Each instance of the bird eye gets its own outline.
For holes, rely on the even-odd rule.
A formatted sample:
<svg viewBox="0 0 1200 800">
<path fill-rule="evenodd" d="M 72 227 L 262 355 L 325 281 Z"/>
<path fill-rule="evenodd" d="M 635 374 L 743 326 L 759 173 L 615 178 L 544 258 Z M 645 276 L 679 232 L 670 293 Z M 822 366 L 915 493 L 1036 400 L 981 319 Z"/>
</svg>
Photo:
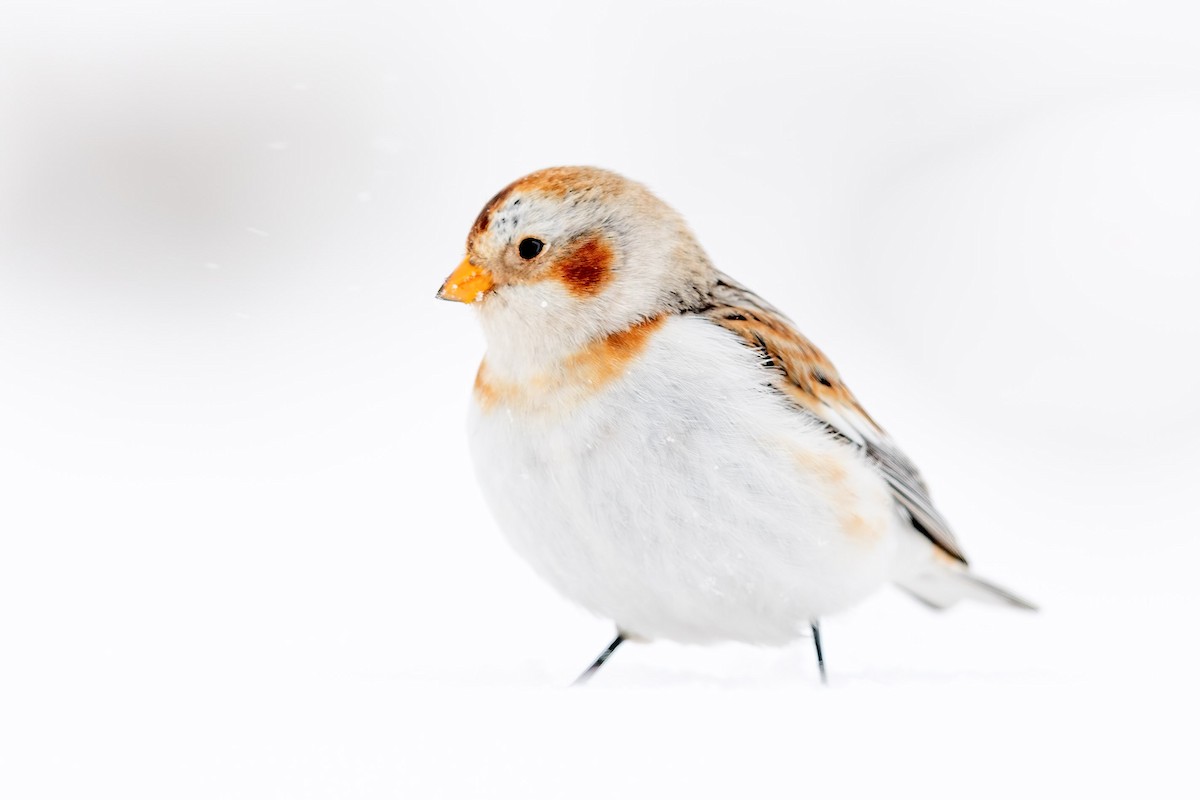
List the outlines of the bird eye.
<svg viewBox="0 0 1200 800">
<path fill-rule="evenodd" d="M 544 246 L 543 242 L 534 238 L 525 238 L 519 243 L 518 252 L 522 259 L 530 260 L 536 257 L 542 250 Z"/>
</svg>

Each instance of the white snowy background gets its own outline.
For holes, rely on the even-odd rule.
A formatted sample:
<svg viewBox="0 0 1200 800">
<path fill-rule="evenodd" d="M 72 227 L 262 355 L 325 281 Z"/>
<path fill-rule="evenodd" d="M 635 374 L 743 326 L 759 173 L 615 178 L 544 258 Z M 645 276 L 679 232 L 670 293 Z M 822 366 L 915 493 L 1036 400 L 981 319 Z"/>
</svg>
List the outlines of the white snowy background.
<svg viewBox="0 0 1200 800">
<path fill-rule="evenodd" d="M 4 798 L 868 797 L 1196 796 L 1198 486 L 1200 482 L 1200 15 L 1191 3 L 740 2 L 492 3 L 6 2 L 0 9 L 0 790 Z M 824 625 L 832 686 L 820 688 L 808 641 L 783 650 L 636 645 L 623 648 L 586 691 L 563 688 L 611 637 L 610 627 L 555 596 L 505 546 L 473 482 L 463 430 L 467 395 L 484 343 L 469 310 L 432 299 L 480 206 L 507 181 L 540 166 L 602 164 L 645 182 L 685 214 L 718 264 L 785 309 L 833 358 L 860 397 L 921 466 L 978 571 L 1043 605 L 1037 616 L 972 605 L 935 615 L 892 589 Z"/>
</svg>

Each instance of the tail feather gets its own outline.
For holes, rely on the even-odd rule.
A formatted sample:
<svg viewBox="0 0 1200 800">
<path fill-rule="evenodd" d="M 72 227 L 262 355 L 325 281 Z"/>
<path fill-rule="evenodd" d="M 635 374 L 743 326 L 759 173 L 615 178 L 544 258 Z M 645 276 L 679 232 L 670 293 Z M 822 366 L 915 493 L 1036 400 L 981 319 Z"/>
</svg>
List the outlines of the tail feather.
<svg viewBox="0 0 1200 800">
<path fill-rule="evenodd" d="M 944 567 L 927 571 L 899 582 L 898 585 L 923 603 L 937 609 L 945 609 L 966 598 L 994 604 L 1005 605 L 1029 611 L 1037 611 L 1036 606 L 1003 588 L 972 574 L 964 569 L 953 567 Z"/>
</svg>

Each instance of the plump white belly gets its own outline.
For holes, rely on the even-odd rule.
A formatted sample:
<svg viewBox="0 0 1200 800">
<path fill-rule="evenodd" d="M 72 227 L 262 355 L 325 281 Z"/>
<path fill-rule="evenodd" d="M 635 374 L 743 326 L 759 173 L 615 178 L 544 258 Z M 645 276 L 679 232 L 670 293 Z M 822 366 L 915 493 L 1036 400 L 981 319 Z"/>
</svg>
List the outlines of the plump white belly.
<svg viewBox="0 0 1200 800">
<path fill-rule="evenodd" d="M 692 642 L 726 640 L 779 644 L 795 637 L 812 619 L 847 607 L 889 579 L 900 538 L 906 534 L 884 481 L 853 447 L 837 441 L 765 387 L 753 354 L 726 332 L 697 318 L 679 317 L 664 324 L 624 374 L 595 393 L 549 411 L 502 403 L 472 404 L 470 437 L 479 481 L 502 530 L 519 553 L 561 593 L 634 636 Z"/>
</svg>

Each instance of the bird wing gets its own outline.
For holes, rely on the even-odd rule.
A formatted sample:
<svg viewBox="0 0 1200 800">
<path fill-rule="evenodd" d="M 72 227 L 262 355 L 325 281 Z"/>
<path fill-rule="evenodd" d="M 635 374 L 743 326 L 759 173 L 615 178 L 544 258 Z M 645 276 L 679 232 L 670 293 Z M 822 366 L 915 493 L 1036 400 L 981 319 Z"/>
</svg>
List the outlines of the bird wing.
<svg viewBox="0 0 1200 800">
<path fill-rule="evenodd" d="M 886 479 L 896 500 L 908 513 L 916 529 L 949 555 L 965 564 L 966 559 L 949 525 L 933 505 L 926 484 L 913 464 L 858 402 L 827 357 L 797 330 L 787 317 L 752 292 L 720 273 L 706 304 L 692 312 L 736 334 L 762 355 L 762 366 L 771 372 L 770 384 L 788 398 L 802 412 L 818 418 L 835 435 L 862 450 Z"/>
</svg>

